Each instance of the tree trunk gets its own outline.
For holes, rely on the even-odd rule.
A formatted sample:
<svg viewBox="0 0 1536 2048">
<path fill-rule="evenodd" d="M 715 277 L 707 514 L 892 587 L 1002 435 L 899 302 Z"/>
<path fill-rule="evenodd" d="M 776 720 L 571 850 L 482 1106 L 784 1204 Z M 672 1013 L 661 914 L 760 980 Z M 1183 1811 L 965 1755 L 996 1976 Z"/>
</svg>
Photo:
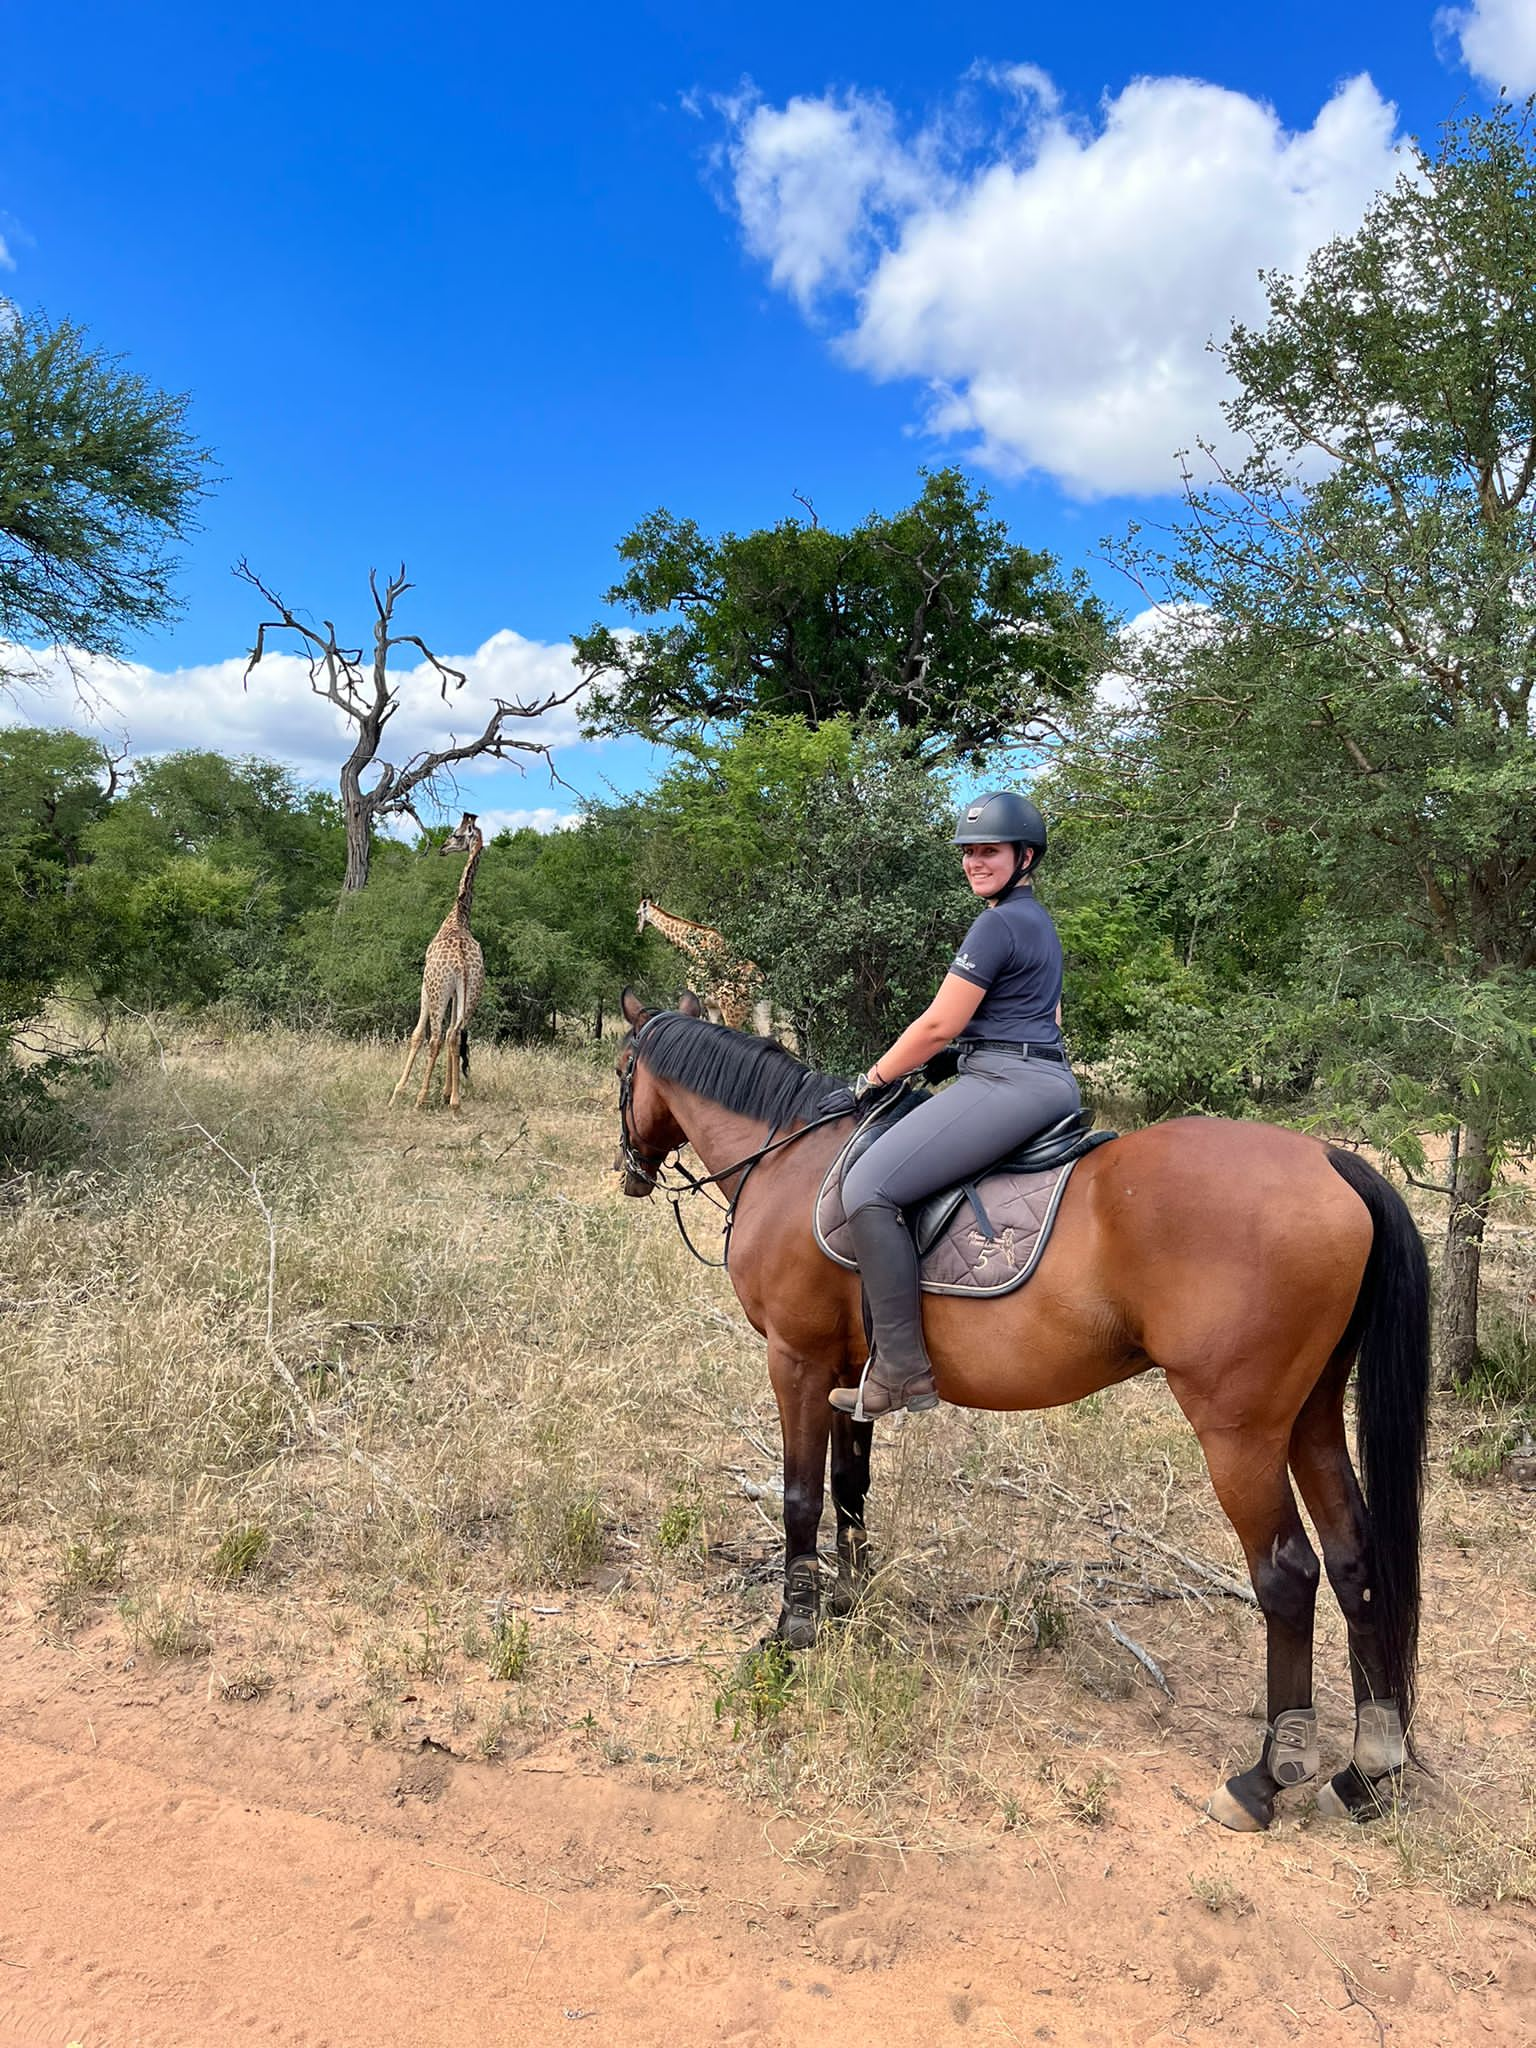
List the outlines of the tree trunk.
<svg viewBox="0 0 1536 2048">
<path fill-rule="evenodd" d="M 348 803 L 345 809 L 347 852 L 342 894 L 361 890 L 368 880 L 371 852 L 370 818 L 360 806 Z"/>
<path fill-rule="evenodd" d="M 1492 1183 L 1492 1148 L 1487 1131 L 1469 1124 L 1454 1134 L 1451 1165 L 1452 1194 L 1442 1274 L 1440 1310 L 1440 1348 L 1442 1383 L 1461 1386 L 1472 1378 L 1478 1366 L 1478 1310 L 1481 1254 Z"/>
<path fill-rule="evenodd" d="M 600 998 L 596 1003 L 592 1031 L 593 1040 L 601 1041 L 603 1035 L 604 1017 L 604 1005 Z"/>
</svg>

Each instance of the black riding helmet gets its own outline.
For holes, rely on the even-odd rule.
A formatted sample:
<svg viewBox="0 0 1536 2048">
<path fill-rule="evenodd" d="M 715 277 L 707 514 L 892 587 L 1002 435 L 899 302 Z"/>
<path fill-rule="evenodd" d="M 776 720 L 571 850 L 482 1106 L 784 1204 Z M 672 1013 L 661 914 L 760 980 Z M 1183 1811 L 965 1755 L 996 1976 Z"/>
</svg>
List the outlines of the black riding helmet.
<svg viewBox="0 0 1536 2048">
<path fill-rule="evenodd" d="M 1025 868 L 1025 848 L 1034 849 L 1035 859 L 1029 871 L 1037 867 L 1047 848 L 1047 830 L 1042 814 L 1033 802 L 1013 791 L 999 791 L 977 797 L 961 811 L 951 843 L 958 845 L 1014 844 L 1019 849 L 1018 859 L 1003 893 L 1007 894 L 1019 880 Z"/>
</svg>

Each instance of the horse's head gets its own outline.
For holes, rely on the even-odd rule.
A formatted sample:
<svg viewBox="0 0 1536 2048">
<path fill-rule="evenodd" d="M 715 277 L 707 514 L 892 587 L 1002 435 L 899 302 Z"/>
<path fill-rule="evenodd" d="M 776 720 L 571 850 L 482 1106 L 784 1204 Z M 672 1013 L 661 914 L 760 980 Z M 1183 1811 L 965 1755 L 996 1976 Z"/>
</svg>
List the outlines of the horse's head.
<svg viewBox="0 0 1536 2048">
<path fill-rule="evenodd" d="M 620 1002 L 627 1029 L 620 1042 L 615 1064 L 619 1083 L 620 1143 L 613 1170 L 624 1174 L 623 1191 L 626 1196 L 639 1197 L 651 1195 L 663 1161 L 686 1142 L 686 1135 L 676 1122 L 653 1075 L 638 1056 L 638 1039 L 656 1012 L 645 1007 L 629 988 L 625 988 Z"/>
</svg>

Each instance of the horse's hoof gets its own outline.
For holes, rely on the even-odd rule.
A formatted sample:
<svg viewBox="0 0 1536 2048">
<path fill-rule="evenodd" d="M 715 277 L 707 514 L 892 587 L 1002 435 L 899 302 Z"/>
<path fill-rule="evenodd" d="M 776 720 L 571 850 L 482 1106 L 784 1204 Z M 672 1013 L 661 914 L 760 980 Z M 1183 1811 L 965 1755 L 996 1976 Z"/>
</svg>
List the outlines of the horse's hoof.
<svg viewBox="0 0 1536 2048">
<path fill-rule="evenodd" d="M 1339 1782 L 1347 1775 L 1341 1772 L 1338 1780 L 1330 1780 L 1321 1787 L 1316 1798 L 1317 1811 L 1321 1817 L 1330 1820 L 1347 1820 L 1353 1817 L 1350 1808 L 1337 1788 Z"/>
<path fill-rule="evenodd" d="M 1235 1832 L 1263 1832 L 1270 1826 L 1269 1818 L 1255 1813 L 1233 1792 L 1230 1781 L 1217 1789 L 1207 1803 L 1206 1812 L 1222 1825 Z"/>
<path fill-rule="evenodd" d="M 862 1601 L 864 1586 L 861 1580 L 838 1577 L 827 1597 L 827 1609 L 830 1615 L 839 1619 L 846 1619 L 856 1611 Z"/>
<path fill-rule="evenodd" d="M 1367 1779 L 1353 1763 L 1324 1785 L 1318 1793 L 1316 1803 L 1319 1816 L 1332 1820 L 1350 1820 L 1360 1825 L 1387 1817 L 1395 1803 L 1400 1783 L 1401 1772 L 1391 1770 L 1378 1779 Z"/>
<path fill-rule="evenodd" d="M 816 1616 L 782 1610 L 772 1635 L 765 1640 L 778 1643 L 792 1651 L 809 1650 L 815 1646 L 818 1634 L 818 1622 Z"/>
</svg>

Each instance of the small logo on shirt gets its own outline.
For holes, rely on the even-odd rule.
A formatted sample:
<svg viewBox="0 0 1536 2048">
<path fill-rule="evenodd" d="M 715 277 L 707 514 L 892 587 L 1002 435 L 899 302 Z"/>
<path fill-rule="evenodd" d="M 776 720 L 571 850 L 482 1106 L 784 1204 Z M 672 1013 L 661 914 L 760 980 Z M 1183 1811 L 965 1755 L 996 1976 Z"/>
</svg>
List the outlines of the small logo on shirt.
<svg viewBox="0 0 1536 2048">
<path fill-rule="evenodd" d="M 953 964 L 955 967 L 964 969 L 973 972 L 977 971 L 977 965 L 963 950 L 957 954 Z"/>
</svg>

